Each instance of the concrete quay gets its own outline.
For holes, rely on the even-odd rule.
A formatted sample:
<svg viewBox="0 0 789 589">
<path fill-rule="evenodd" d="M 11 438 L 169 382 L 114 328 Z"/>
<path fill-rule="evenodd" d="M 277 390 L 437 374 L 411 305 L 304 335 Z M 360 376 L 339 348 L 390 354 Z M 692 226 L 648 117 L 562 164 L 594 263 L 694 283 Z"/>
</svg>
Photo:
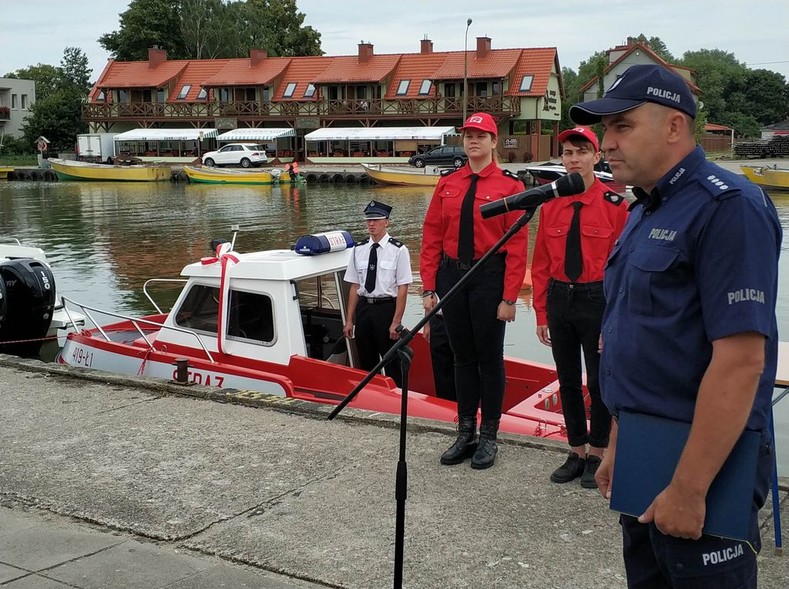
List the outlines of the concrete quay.
<svg viewBox="0 0 789 589">
<path fill-rule="evenodd" d="M 325 587 L 376 589 L 393 586 L 395 505 L 394 486 L 398 449 L 399 417 L 346 409 L 336 421 L 325 421 L 331 407 L 260 396 L 244 392 L 180 386 L 146 379 L 122 377 L 0 355 L 0 586 L 4 589 L 196 589 L 221 588 L 288 589 Z M 405 526 L 404 586 L 411 588 L 476 588 L 603 589 L 625 587 L 617 520 L 597 492 L 583 489 L 577 481 L 560 486 L 548 482 L 549 473 L 564 459 L 565 447 L 559 443 L 503 434 L 496 466 L 486 471 L 473 471 L 468 464 L 440 467 L 437 457 L 453 439 L 452 425 L 411 418 L 408 430 L 408 495 Z M 775 555 L 770 502 L 761 513 L 764 547 L 759 558 L 760 588 L 781 589 L 789 576 L 789 556 Z M 789 526 L 789 502 L 785 478 L 781 490 L 782 520 Z"/>
</svg>

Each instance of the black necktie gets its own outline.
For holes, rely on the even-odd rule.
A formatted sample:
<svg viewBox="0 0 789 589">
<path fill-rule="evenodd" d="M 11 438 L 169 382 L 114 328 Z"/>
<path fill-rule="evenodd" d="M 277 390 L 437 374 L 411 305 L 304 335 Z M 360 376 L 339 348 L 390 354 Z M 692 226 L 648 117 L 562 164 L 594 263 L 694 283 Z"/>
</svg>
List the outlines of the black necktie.
<svg viewBox="0 0 789 589">
<path fill-rule="evenodd" d="M 474 204 L 477 181 L 479 177 L 477 174 L 470 174 L 471 181 L 469 187 L 462 203 L 460 217 L 458 243 L 458 258 L 462 263 L 471 264 L 474 256 Z"/>
<path fill-rule="evenodd" d="M 572 203 L 574 211 L 570 226 L 567 235 L 565 257 L 565 273 L 572 283 L 574 282 L 581 276 L 583 267 L 581 247 L 580 210 L 584 203 L 577 201 Z"/>
<path fill-rule="evenodd" d="M 370 252 L 367 272 L 365 282 L 365 291 L 371 296 L 375 288 L 376 280 L 377 258 L 377 249 L 380 245 L 377 243 L 373 243 Z"/>
</svg>

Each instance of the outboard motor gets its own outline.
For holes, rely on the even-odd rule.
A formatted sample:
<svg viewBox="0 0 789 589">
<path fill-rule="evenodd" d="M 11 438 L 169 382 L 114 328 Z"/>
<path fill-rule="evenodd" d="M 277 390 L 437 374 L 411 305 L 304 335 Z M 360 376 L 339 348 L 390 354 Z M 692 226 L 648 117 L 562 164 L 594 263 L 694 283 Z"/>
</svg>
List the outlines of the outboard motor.
<svg viewBox="0 0 789 589">
<path fill-rule="evenodd" d="M 0 352 L 27 357 L 38 357 L 41 346 L 50 326 L 56 299 L 55 281 L 51 269 L 47 264 L 31 258 L 22 258 L 0 262 L 0 281 L 4 290 L 5 312 L 0 328 Z M 7 344 L 3 343 L 31 339 L 39 339 L 35 341 Z M 0 303 L 0 315 L 2 315 L 2 303 Z"/>
</svg>

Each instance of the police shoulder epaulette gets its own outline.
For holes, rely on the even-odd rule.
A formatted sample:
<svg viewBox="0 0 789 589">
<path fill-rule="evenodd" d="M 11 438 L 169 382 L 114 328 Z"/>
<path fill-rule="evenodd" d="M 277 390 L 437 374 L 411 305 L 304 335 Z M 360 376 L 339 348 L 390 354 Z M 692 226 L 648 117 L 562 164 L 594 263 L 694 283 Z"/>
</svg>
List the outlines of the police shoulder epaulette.
<svg viewBox="0 0 789 589">
<path fill-rule="evenodd" d="M 442 169 L 440 173 L 441 176 L 447 176 L 457 171 L 460 168 L 448 168 L 446 169 Z"/>
<path fill-rule="evenodd" d="M 703 171 L 699 176 L 699 184 L 716 200 L 723 200 L 741 193 L 741 186 L 734 183 L 730 183 L 712 172 L 705 174 Z"/>
<path fill-rule="evenodd" d="M 369 237 L 364 240 L 355 244 L 357 246 L 365 245 L 369 243 L 370 239 Z"/>
<path fill-rule="evenodd" d="M 393 244 L 394 245 L 399 248 L 402 247 L 403 247 L 404 244 L 400 241 L 392 237 L 389 238 L 389 243 Z"/>
<path fill-rule="evenodd" d="M 621 195 L 613 191 L 606 191 L 603 196 L 604 200 L 616 206 L 618 206 L 625 202 L 625 198 Z"/>
</svg>

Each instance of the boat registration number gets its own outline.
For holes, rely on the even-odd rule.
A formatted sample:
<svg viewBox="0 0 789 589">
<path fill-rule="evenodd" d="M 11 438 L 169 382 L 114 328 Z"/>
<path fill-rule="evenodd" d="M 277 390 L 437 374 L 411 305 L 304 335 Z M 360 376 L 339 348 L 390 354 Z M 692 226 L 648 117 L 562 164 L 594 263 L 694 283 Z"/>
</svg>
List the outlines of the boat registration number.
<svg viewBox="0 0 789 589">
<path fill-rule="evenodd" d="M 80 347 L 74 347 L 71 357 L 72 361 L 72 364 L 77 365 L 88 367 L 92 367 L 92 365 L 94 354 L 92 351 L 88 351 Z"/>
</svg>

